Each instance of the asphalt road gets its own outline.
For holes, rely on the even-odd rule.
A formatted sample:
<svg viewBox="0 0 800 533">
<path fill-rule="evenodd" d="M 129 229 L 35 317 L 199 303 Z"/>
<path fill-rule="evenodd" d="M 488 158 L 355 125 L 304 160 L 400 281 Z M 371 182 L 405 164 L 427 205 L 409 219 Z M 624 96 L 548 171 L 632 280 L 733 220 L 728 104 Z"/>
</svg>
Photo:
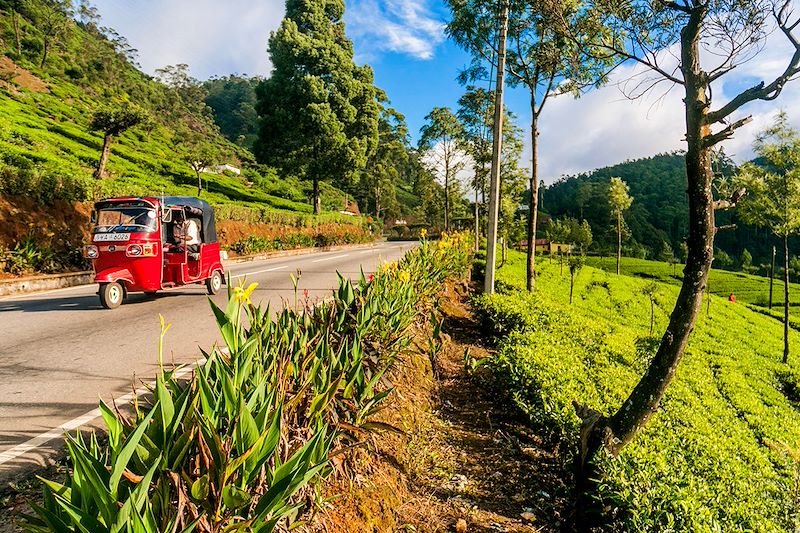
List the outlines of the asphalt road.
<svg viewBox="0 0 800 533">
<path fill-rule="evenodd" d="M 99 397 L 108 402 L 132 397 L 131 391 L 154 378 L 156 373 L 160 313 L 171 326 L 165 339 L 164 359 L 177 363 L 191 363 L 201 358 L 200 348 L 208 349 L 221 340 L 206 297 L 205 286 L 194 285 L 163 292 L 154 298 L 132 293 L 122 306 L 114 310 L 103 309 L 96 294 L 97 285 L 90 285 L 26 295 L 0 298 L 0 480 L 14 479 L 22 471 L 44 464 L 57 455 L 64 429 L 97 424 L 96 411 Z M 381 243 L 376 246 L 234 264 L 227 269 L 235 284 L 242 279 L 260 284 L 251 297 L 254 303 L 280 308 L 284 302 L 293 305 L 295 294 L 290 276 L 301 270 L 297 293 L 301 302 L 306 296 L 312 302 L 328 297 L 337 285 L 337 272 L 356 281 L 362 269 L 368 274 L 383 262 L 399 259 L 414 243 Z M 224 289 L 212 299 L 219 305 L 224 305 L 227 293 Z"/>
</svg>

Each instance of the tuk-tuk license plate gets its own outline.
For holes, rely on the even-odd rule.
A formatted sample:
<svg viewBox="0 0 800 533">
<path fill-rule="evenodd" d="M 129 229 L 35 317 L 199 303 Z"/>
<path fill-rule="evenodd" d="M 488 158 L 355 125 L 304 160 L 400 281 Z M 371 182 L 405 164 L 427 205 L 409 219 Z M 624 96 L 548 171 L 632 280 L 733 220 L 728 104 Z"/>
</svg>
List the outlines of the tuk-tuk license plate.
<svg viewBox="0 0 800 533">
<path fill-rule="evenodd" d="M 126 241 L 130 240 L 130 233 L 98 233 L 100 234 L 95 234 L 94 239 L 95 242 L 113 242 Z"/>
</svg>

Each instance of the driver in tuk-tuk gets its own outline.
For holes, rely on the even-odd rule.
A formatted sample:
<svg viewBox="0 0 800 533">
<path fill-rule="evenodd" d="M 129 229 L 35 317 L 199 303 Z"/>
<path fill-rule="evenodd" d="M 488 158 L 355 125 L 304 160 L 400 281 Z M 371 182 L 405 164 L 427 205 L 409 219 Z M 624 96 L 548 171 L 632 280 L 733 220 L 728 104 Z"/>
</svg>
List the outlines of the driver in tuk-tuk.
<svg viewBox="0 0 800 533">
<path fill-rule="evenodd" d="M 199 253 L 200 233 L 198 221 L 194 218 L 187 217 L 182 220 L 177 220 L 173 226 L 173 237 L 178 249 L 182 250 L 185 248 L 188 253 Z"/>
</svg>

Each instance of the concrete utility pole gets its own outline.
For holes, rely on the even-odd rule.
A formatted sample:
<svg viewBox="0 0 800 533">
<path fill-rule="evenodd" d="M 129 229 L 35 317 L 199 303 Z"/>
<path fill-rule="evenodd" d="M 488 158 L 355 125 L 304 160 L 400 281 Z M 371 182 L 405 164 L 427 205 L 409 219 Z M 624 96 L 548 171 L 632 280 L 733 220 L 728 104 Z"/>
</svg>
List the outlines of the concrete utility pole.
<svg viewBox="0 0 800 533">
<path fill-rule="evenodd" d="M 506 46 L 508 20 L 509 16 L 509 9 L 508 0 L 503 0 L 501 8 L 497 74 L 495 97 L 495 110 L 494 119 L 492 161 L 490 176 L 490 194 L 489 198 L 486 265 L 485 274 L 485 293 L 490 294 L 494 293 L 495 285 L 495 267 L 500 189 L 500 175 L 503 123 L 503 98 Z"/>
</svg>

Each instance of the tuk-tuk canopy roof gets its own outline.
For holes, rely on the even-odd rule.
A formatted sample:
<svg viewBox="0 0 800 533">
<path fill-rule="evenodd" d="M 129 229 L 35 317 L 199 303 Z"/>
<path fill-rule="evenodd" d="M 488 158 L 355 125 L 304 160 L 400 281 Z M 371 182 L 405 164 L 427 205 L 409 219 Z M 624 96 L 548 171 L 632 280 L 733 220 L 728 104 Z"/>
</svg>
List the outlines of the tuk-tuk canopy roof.
<svg viewBox="0 0 800 533">
<path fill-rule="evenodd" d="M 195 197 L 190 197 L 169 196 L 158 198 L 164 206 L 188 206 L 202 211 L 202 234 L 203 242 L 212 243 L 217 241 L 214 212 L 213 207 L 205 201 Z"/>
<path fill-rule="evenodd" d="M 167 196 L 165 197 L 137 197 L 111 198 L 100 201 L 95 204 L 95 209 L 100 209 L 123 203 L 134 205 L 138 204 L 144 206 L 148 204 L 155 207 L 160 203 L 165 207 L 189 207 L 193 208 L 201 213 L 200 217 L 202 222 L 202 240 L 206 243 L 210 243 L 217 242 L 217 237 L 215 225 L 214 210 L 212 206 L 205 201 L 195 197 L 183 196 Z"/>
</svg>

